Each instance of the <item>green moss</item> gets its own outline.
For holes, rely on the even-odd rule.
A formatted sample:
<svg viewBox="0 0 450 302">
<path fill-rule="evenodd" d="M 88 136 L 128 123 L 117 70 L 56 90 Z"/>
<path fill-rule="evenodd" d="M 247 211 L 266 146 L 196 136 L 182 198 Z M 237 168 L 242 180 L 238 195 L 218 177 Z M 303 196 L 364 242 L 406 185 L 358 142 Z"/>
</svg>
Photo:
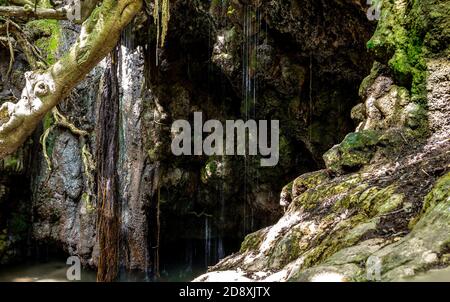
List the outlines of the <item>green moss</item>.
<svg viewBox="0 0 450 302">
<path fill-rule="evenodd" d="M 431 191 L 425 196 L 423 206 L 421 211 L 418 216 L 411 220 L 408 227 L 411 231 L 417 223 L 425 214 L 436 206 L 450 196 L 450 173 L 448 173 L 443 176 L 437 180 Z"/>
<path fill-rule="evenodd" d="M 333 232 L 329 233 L 317 246 L 309 250 L 304 256 L 303 268 L 308 268 L 321 263 L 340 250 L 353 245 L 358 242 L 365 233 L 371 229 L 372 225 L 364 225 L 360 228 L 354 227 L 365 223 L 367 217 L 361 213 L 348 219 L 342 221 L 334 228 Z"/>
<path fill-rule="evenodd" d="M 450 34 L 450 0 L 424 0 L 422 1 L 383 1 L 382 16 L 376 31 L 371 39 L 367 44 L 368 48 L 373 51 L 380 61 L 389 64 L 398 83 L 411 89 L 412 100 L 418 103 L 426 103 L 426 58 L 431 57 L 438 53 L 445 56 L 449 54 Z"/>
<path fill-rule="evenodd" d="M 354 210 L 358 210 L 359 213 L 363 213 L 369 218 L 390 212 L 398 208 L 403 204 L 404 198 L 403 194 L 396 193 L 396 187 L 392 185 L 385 188 L 371 187 L 367 188 L 367 184 L 362 184 L 357 187 L 345 197 L 340 199 L 334 206 L 336 211 L 344 209 Z"/>
<path fill-rule="evenodd" d="M 293 195 L 294 199 L 295 198 L 299 195 L 308 190 L 316 187 L 322 183 L 329 179 L 329 177 L 325 170 L 321 170 L 319 171 L 304 174 L 296 179 L 292 182 L 290 184 Z"/>
<path fill-rule="evenodd" d="M 232 16 L 234 13 L 235 15 L 236 10 L 235 9 L 231 4 L 229 7 L 228 5 L 227 14 L 227 15 Z"/>
<path fill-rule="evenodd" d="M 283 190 L 285 190 L 291 192 L 293 188 L 294 181 L 293 181 L 289 183 L 284 187 L 283 186 Z"/>
<path fill-rule="evenodd" d="M 42 37 L 35 41 L 35 45 L 41 49 L 45 54 L 46 61 L 49 65 L 55 63 L 58 58 L 57 52 L 58 54 L 59 42 L 61 33 L 61 29 L 59 24 L 57 20 L 34 20 L 27 23 L 27 28 L 32 31 L 41 33 Z"/>
<path fill-rule="evenodd" d="M 47 154 L 51 159 L 51 157 L 53 153 L 54 146 L 55 144 L 56 136 L 52 134 L 50 134 L 47 140 L 46 151 L 47 149 Z"/>
<path fill-rule="evenodd" d="M 327 168 L 335 172 L 339 172 L 356 169 L 370 162 L 376 150 L 376 146 L 379 142 L 380 134 L 378 131 L 367 130 L 348 134 L 340 144 L 334 147 L 325 153 L 323 157 Z"/>
<path fill-rule="evenodd" d="M 263 229 L 258 231 L 250 234 L 246 236 L 242 244 L 241 245 L 240 251 L 241 253 L 249 251 L 253 251 L 258 250 L 259 247 L 264 237 Z"/>
<path fill-rule="evenodd" d="M 20 150 L 15 153 L 7 156 L 4 158 L 0 160 L 0 171 L 5 172 L 14 173 L 18 173 L 22 172 L 23 168 L 23 160 L 22 151 Z"/>
<path fill-rule="evenodd" d="M 424 204 L 421 213 L 421 215 L 425 214 L 425 213 L 450 196 L 450 173 L 447 173 L 447 174 L 437 180 L 430 193 L 427 194 L 424 200 Z"/>
<path fill-rule="evenodd" d="M 359 175 L 355 174 L 356 175 L 351 176 L 344 181 L 337 182 L 325 183 L 305 192 L 293 200 L 298 208 L 303 208 L 306 210 L 312 210 L 323 203 L 327 199 L 333 199 L 337 196 L 342 195 L 340 199 L 344 199 L 347 197 L 356 196 L 358 192 L 364 190 L 360 186 L 361 179 Z"/>
<path fill-rule="evenodd" d="M 51 112 L 49 112 L 44 116 L 43 123 L 43 129 L 44 131 L 50 128 L 54 122 L 53 116 Z"/>
<path fill-rule="evenodd" d="M 12 156 L 7 156 L 3 161 L 3 168 L 6 170 L 15 170 L 19 162 L 19 159 Z"/>
<path fill-rule="evenodd" d="M 397 50 L 394 55 L 389 61 L 389 65 L 393 71 L 398 81 L 402 84 L 409 85 L 410 82 L 412 96 L 415 96 L 416 101 L 423 102 L 425 97 L 426 65 L 422 53 L 424 52 L 421 44 L 416 45 L 413 43 L 419 43 L 412 40 L 403 48 Z"/>
<path fill-rule="evenodd" d="M 217 170 L 217 162 L 213 160 L 207 163 L 206 167 L 205 167 L 208 173 L 215 174 Z"/>
<path fill-rule="evenodd" d="M 369 87 L 373 84 L 375 80 L 378 76 L 380 72 L 380 70 L 382 66 L 379 62 L 374 62 L 374 63 L 371 70 L 370 75 L 365 78 L 362 82 L 359 88 L 359 96 L 362 98 L 364 98 L 366 92 Z"/>
<path fill-rule="evenodd" d="M 269 266 L 272 268 L 279 268 L 283 267 L 296 259 L 301 256 L 307 246 L 302 239 L 305 234 L 301 231 L 297 229 L 292 229 L 280 240 L 277 243 L 274 248 L 270 253 L 269 258 Z"/>
</svg>

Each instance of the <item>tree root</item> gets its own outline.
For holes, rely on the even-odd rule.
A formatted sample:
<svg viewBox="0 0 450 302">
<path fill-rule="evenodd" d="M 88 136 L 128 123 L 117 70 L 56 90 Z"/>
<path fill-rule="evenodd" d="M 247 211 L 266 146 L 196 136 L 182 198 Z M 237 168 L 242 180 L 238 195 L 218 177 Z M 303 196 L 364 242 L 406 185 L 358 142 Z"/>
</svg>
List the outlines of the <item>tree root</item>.
<svg viewBox="0 0 450 302">
<path fill-rule="evenodd" d="M 40 138 L 40 142 L 42 146 L 43 155 L 47 163 L 47 167 L 49 171 L 52 171 L 52 164 L 47 152 L 47 140 L 50 133 L 54 128 L 54 125 L 52 125 L 44 131 L 44 132 Z"/>
<path fill-rule="evenodd" d="M 93 157 L 92 153 L 90 152 L 88 144 L 86 142 L 85 137 L 81 137 L 81 152 L 84 171 L 85 179 L 85 186 L 86 190 L 85 194 L 87 194 L 88 198 L 87 202 L 90 202 L 91 198 L 95 196 L 94 192 L 94 188 L 95 182 L 94 173 L 96 169 L 96 164 Z"/>
<path fill-rule="evenodd" d="M 8 42 L 9 49 L 10 55 L 10 60 L 8 69 L 6 75 L 6 79 L 8 79 L 10 74 L 11 73 L 14 61 L 14 50 L 11 41 L 11 39 L 9 31 L 9 26 L 10 22 L 8 21 L 6 24 L 6 31 Z"/>
<path fill-rule="evenodd" d="M 6 23 L 0 26 L 0 32 L 5 32 L 7 37 L 0 37 L 0 41 L 6 41 L 4 42 L 14 41 L 10 35 L 13 35 L 15 38 L 15 42 L 19 45 L 21 50 L 24 54 L 28 63 L 32 69 L 37 69 L 41 68 L 44 69 L 48 66 L 40 51 L 37 47 L 26 38 L 26 34 L 22 28 L 18 24 L 7 18 L 0 17 L 0 19 Z M 9 46 L 11 53 L 11 47 Z"/>
<path fill-rule="evenodd" d="M 56 127 L 62 127 L 68 129 L 70 132 L 79 137 L 80 144 L 81 148 L 81 154 L 85 179 L 86 194 L 88 195 L 89 201 L 94 195 L 93 190 L 95 182 L 94 174 L 96 166 L 93 156 L 89 149 L 88 143 L 86 141 L 86 137 L 90 134 L 86 131 L 78 128 L 72 123 L 62 114 L 59 111 L 56 107 L 52 111 L 53 120 L 54 120 L 53 124 L 45 130 L 40 140 L 42 147 L 43 151 L 43 155 L 47 163 L 47 167 L 49 171 L 52 171 L 52 162 L 48 154 L 47 149 L 47 141 L 48 137 L 51 132 Z"/>
<path fill-rule="evenodd" d="M 88 132 L 84 130 L 82 130 L 76 127 L 73 123 L 69 122 L 67 118 L 59 112 L 59 110 L 55 107 L 52 111 L 55 122 L 58 126 L 60 126 L 64 127 L 68 129 L 74 134 L 78 136 L 87 136 Z"/>
<path fill-rule="evenodd" d="M 88 135 L 88 132 L 80 129 L 76 127 L 73 123 L 69 122 L 67 118 L 59 112 L 59 111 L 56 107 L 52 109 L 52 114 L 54 122 L 51 126 L 46 129 L 40 139 L 43 150 L 43 154 L 48 166 L 48 170 L 52 172 L 52 164 L 50 159 L 47 153 L 47 140 L 50 133 L 55 127 L 62 127 L 67 129 L 77 136 L 82 138 Z M 82 149 L 86 147 L 85 154 L 89 152 L 87 149 L 86 145 L 84 142 Z M 85 167 L 85 170 L 89 170 L 88 167 Z M 82 163 L 85 163 L 84 158 Z M 88 161 L 86 158 L 86 164 Z M 83 155 L 83 150 L 82 153 Z"/>
</svg>

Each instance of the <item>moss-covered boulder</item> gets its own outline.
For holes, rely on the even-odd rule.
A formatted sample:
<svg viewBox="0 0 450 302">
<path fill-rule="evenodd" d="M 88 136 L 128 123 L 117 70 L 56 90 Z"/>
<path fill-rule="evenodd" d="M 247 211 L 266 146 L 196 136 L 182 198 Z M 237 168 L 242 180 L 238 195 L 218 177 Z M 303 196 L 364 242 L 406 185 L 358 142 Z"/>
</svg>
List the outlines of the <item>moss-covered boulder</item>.
<svg viewBox="0 0 450 302">
<path fill-rule="evenodd" d="M 375 153 L 378 140 L 380 136 L 379 132 L 370 130 L 364 130 L 366 131 L 356 132 L 348 134 L 340 144 L 335 146 L 325 153 L 323 157 L 327 168 L 335 172 L 353 171 L 358 169 L 365 164 L 369 163 Z"/>
</svg>

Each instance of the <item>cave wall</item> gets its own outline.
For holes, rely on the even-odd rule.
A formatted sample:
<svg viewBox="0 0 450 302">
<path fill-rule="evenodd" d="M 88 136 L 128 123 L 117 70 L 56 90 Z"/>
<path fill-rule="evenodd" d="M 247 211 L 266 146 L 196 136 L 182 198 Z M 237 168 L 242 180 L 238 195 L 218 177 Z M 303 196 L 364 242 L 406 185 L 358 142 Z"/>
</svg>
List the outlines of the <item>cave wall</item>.
<svg viewBox="0 0 450 302">
<path fill-rule="evenodd" d="M 152 17 L 143 13 L 124 31 L 119 47 L 119 71 L 121 116 L 119 168 L 120 198 L 122 205 L 122 264 L 124 268 L 149 272 L 155 269 L 155 247 L 158 242 L 156 224 L 158 203 L 160 208 L 160 243 L 161 271 L 170 271 L 174 265 L 184 265 L 188 273 L 195 266 L 207 267 L 226 255 L 238 250 L 240 241 L 247 234 L 276 221 L 284 213 L 278 198 L 283 186 L 299 174 L 324 167 L 323 154 L 356 126 L 350 117 L 351 108 L 359 102 L 358 90 L 360 82 L 370 71 L 373 59 L 366 49 L 366 43 L 372 35 L 375 24 L 366 18 L 366 8 L 352 1 L 230 1 L 182 1 L 171 2 L 171 17 L 166 45 L 156 51 L 155 28 Z M 33 152 L 27 153 L 33 163 L 25 167 L 31 193 L 25 202 L 31 205 L 32 221 L 29 225 L 32 239 L 44 244 L 53 243 L 70 253 L 81 256 L 85 264 L 95 266 L 98 252 L 95 241 L 95 183 L 90 183 L 91 172 L 83 163 L 82 149 L 85 144 L 91 154 L 95 154 L 96 99 L 102 91 L 102 78 L 106 66 L 103 60 L 58 108 L 74 125 L 91 133 L 84 139 L 63 127 L 57 127 L 49 133 L 47 150 L 52 166 L 50 172 L 38 142 L 40 136 L 53 122 L 49 115 L 34 138 Z M 260 168 L 257 158 L 196 156 L 188 157 L 174 157 L 170 150 L 172 122 L 178 119 L 192 120 L 195 111 L 203 111 L 203 119 L 280 119 L 280 162 L 275 168 Z M 49 61 L 67 50 L 75 38 L 78 26 L 63 21 L 59 27 L 51 26 L 47 29 L 53 36 L 59 31 L 58 49 L 45 49 Z"/>
<path fill-rule="evenodd" d="M 247 236 L 241 246 L 241 251 L 225 259 L 211 269 L 209 273 L 199 277 L 197 281 L 368 281 L 429 281 L 448 280 L 449 273 L 450 195 L 450 156 L 449 125 L 450 103 L 448 30 L 450 1 L 383 1 L 380 20 L 374 34 L 366 45 L 376 57 L 372 70 L 362 83 L 360 89 L 361 102 L 352 109 L 351 114 L 358 126 L 323 155 L 326 169 L 300 175 L 284 187 L 279 202 L 287 206 L 286 212 L 278 222 Z"/>
</svg>

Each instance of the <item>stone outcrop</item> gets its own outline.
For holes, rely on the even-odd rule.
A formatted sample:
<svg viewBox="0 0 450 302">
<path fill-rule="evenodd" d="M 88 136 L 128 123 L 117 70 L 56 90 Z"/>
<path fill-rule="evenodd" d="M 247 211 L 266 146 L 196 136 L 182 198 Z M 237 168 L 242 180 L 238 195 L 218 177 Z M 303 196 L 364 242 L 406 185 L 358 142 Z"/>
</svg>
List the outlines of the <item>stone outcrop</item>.
<svg viewBox="0 0 450 302">
<path fill-rule="evenodd" d="M 370 75 L 362 83 L 360 93 L 363 102 L 353 108 L 351 114 L 357 123 L 356 131 L 347 135 L 342 142 L 325 153 L 324 158 L 327 169 L 302 175 L 283 188 L 279 202 L 288 209 L 283 217 L 274 225 L 248 235 L 242 244 L 240 252 L 228 257 L 210 269 L 209 273 L 199 277 L 196 281 L 232 280 L 237 281 L 383 281 L 426 280 L 448 276 L 450 228 L 450 146 L 448 122 L 450 89 L 448 82 L 448 44 L 448 33 L 440 27 L 450 21 L 441 10 L 450 5 L 449 1 L 423 1 L 412 4 L 407 1 L 384 1 L 382 16 L 377 29 L 367 46 L 375 53 L 377 60 Z"/>
</svg>

